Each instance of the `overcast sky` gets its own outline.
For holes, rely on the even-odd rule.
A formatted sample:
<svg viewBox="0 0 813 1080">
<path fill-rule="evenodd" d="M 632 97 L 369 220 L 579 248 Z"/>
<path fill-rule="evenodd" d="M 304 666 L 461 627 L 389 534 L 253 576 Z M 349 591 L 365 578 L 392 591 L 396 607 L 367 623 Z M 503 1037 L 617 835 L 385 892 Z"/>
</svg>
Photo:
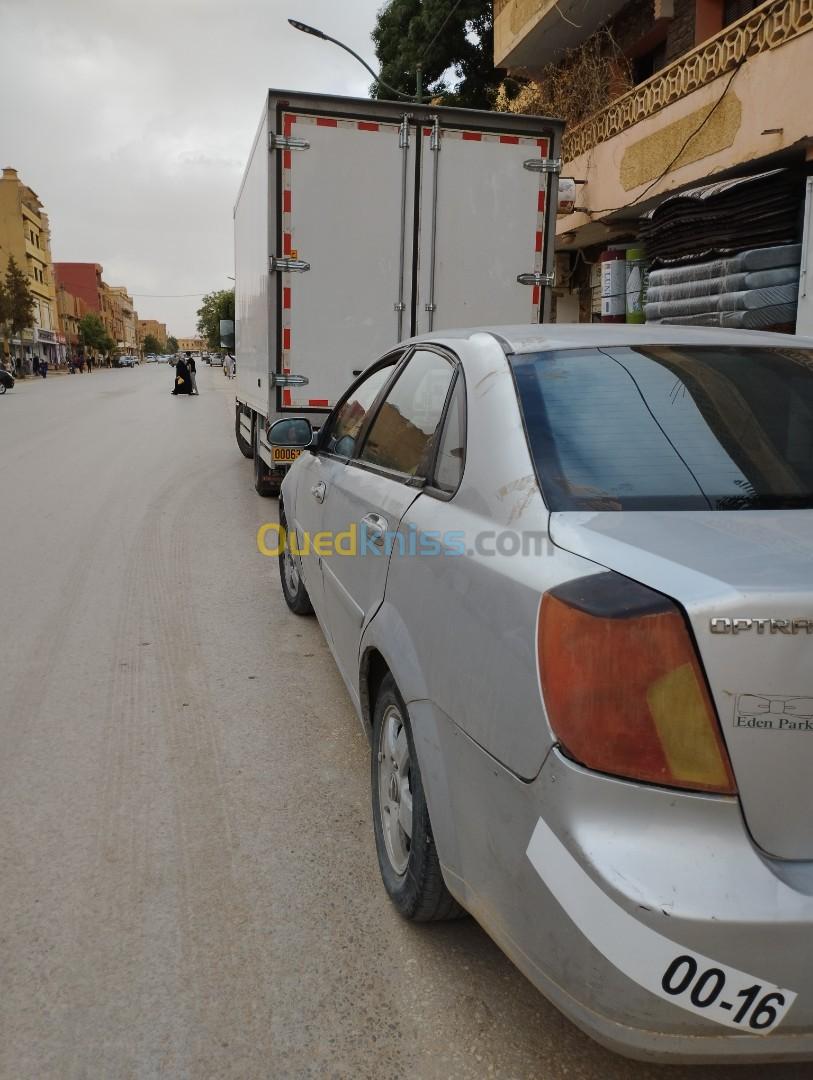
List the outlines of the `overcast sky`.
<svg viewBox="0 0 813 1080">
<path fill-rule="evenodd" d="M 194 334 L 198 297 L 167 299 L 166 294 L 200 293 L 228 286 L 233 270 L 232 207 L 268 86 L 366 96 L 370 80 L 361 65 L 336 47 L 292 30 L 285 20 L 294 16 L 340 38 L 376 67 L 370 35 L 381 0 L 72 0 L 0 0 L 0 166 L 12 166 L 40 197 L 50 217 L 54 260 L 100 262 L 108 285 L 125 285 L 134 295 L 139 317 L 160 319 L 176 337 Z"/>
</svg>

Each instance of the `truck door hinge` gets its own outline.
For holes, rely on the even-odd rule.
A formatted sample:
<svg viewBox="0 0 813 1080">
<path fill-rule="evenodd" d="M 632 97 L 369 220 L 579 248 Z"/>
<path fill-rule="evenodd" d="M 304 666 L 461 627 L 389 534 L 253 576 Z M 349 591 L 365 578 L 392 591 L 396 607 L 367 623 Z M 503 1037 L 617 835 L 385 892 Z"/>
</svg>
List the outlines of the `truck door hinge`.
<svg viewBox="0 0 813 1080">
<path fill-rule="evenodd" d="M 305 272 L 310 270 L 310 264 L 303 260 L 286 257 L 281 257 L 271 256 L 269 259 L 269 272 Z"/>
<path fill-rule="evenodd" d="M 555 285 L 555 273 L 534 272 L 519 274 L 516 279 L 518 283 L 529 286 L 544 286 L 549 287 Z"/>
<path fill-rule="evenodd" d="M 402 119 L 399 130 L 399 149 L 408 149 L 410 144 L 409 135 L 409 125 L 412 118 L 411 114 L 405 114 Z"/>
<path fill-rule="evenodd" d="M 530 159 L 523 162 L 523 168 L 533 172 L 537 172 L 559 174 L 562 168 L 562 158 L 540 158 L 538 159 Z"/>
<path fill-rule="evenodd" d="M 310 143 L 304 139 L 291 136 L 280 135 L 273 133 L 269 133 L 269 148 L 271 151 L 278 150 L 305 150 L 310 149 Z"/>
<path fill-rule="evenodd" d="M 270 376 L 270 382 L 272 386 L 281 387 L 298 387 L 308 385 L 309 381 L 308 377 L 297 374 L 284 374 L 272 373 Z"/>
<path fill-rule="evenodd" d="M 441 148 L 440 131 L 440 123 L 438 115 L 431 118 L 433 120 L 430 139 L 430 150 L 433 151 L 439 152 Z"/>
</svg>

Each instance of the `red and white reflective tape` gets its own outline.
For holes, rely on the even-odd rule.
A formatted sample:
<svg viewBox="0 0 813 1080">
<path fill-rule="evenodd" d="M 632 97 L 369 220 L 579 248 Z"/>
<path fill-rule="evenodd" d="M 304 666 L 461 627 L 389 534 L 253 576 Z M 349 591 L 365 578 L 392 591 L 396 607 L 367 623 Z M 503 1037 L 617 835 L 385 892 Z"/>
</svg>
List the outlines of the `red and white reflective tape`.
<svg viewBox="0 0 813 1080">
<path fill-rule="evenodd" d="M 291 170 L 292 156 L 291 150 L 284 150 L 282 169 L 282 212 L 283 256 L 290 256 L 293 246 L 292 205 Z M 292 281 L 290 273 L 284 273 L 283 278 L 281 323 L 282 327 L 282 365 L 284 374 L 290 374 L 290 358 L 292 328 L 291 324 L 292 294 Z M 283 133 L 287 138 L 292 135 L 293 126 L 299 118 L 294 114 L 283 114 Z M 292 397 L 290 388 L 282 388 L 282 406 L 292 406 Z"/>
<path fill-rule="evenodd" d="M 544 238 L 546 214 L 546 173 L 539 173 L 539 190 L 537 198 L 537 221 L 533 260 L 533 267 L 535 272 L 541 273 L 545 272 L 544 261 Z M 532 306 L 531 319 L 533 323 L 539 322 L 541 298 L 541 287 L 537 285 L 532 287 Z M 535 141 L 539 149 L 541 158 L 546 158 L 549 153 L 549 140 L 545 138 L 540 138 Z"/>
</svg>

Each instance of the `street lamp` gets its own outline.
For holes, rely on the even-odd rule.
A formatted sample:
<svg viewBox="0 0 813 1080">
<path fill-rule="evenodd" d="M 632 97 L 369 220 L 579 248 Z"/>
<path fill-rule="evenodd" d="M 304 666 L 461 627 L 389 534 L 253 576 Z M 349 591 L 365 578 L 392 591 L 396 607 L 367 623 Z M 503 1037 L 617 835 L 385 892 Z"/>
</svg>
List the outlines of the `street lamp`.
<svg viewBox="0 0 813 1080">
<path fill-rule="evenodd" d="M 386 83 L 366 62 L 358 53 L 342 42 L 309 25 L 294 19 L 288 18 L 288 23 L 296 30 L 335 44 L 355 58 L 372 76 L 375 81 L 391 93 L 402 99 L 422 103 L 422 67 L 419 63 L 416 68 L 416 93 L 414 97 L 403 93 Z"/>
</svg>

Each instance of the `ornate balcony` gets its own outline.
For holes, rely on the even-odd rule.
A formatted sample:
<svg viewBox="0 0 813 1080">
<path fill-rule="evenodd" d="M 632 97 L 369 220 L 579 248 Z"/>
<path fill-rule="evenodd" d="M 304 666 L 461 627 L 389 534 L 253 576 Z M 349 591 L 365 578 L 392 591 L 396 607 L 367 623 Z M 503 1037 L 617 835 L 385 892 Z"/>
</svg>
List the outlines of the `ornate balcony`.
<svg viewBox="0 0 813 1080">
<path fill-rule="evenodd" d="M 563 156 L 566 161 L 571 161 L 643 120 L 739 67 L 749 58 L 776 48 L 813 29 L 813 0 L 787 0 L 783 3 L 767 0 L 752 12 L 680 58 L 581 124 L 566 132 L 563 141 Z"/>
</svg>

